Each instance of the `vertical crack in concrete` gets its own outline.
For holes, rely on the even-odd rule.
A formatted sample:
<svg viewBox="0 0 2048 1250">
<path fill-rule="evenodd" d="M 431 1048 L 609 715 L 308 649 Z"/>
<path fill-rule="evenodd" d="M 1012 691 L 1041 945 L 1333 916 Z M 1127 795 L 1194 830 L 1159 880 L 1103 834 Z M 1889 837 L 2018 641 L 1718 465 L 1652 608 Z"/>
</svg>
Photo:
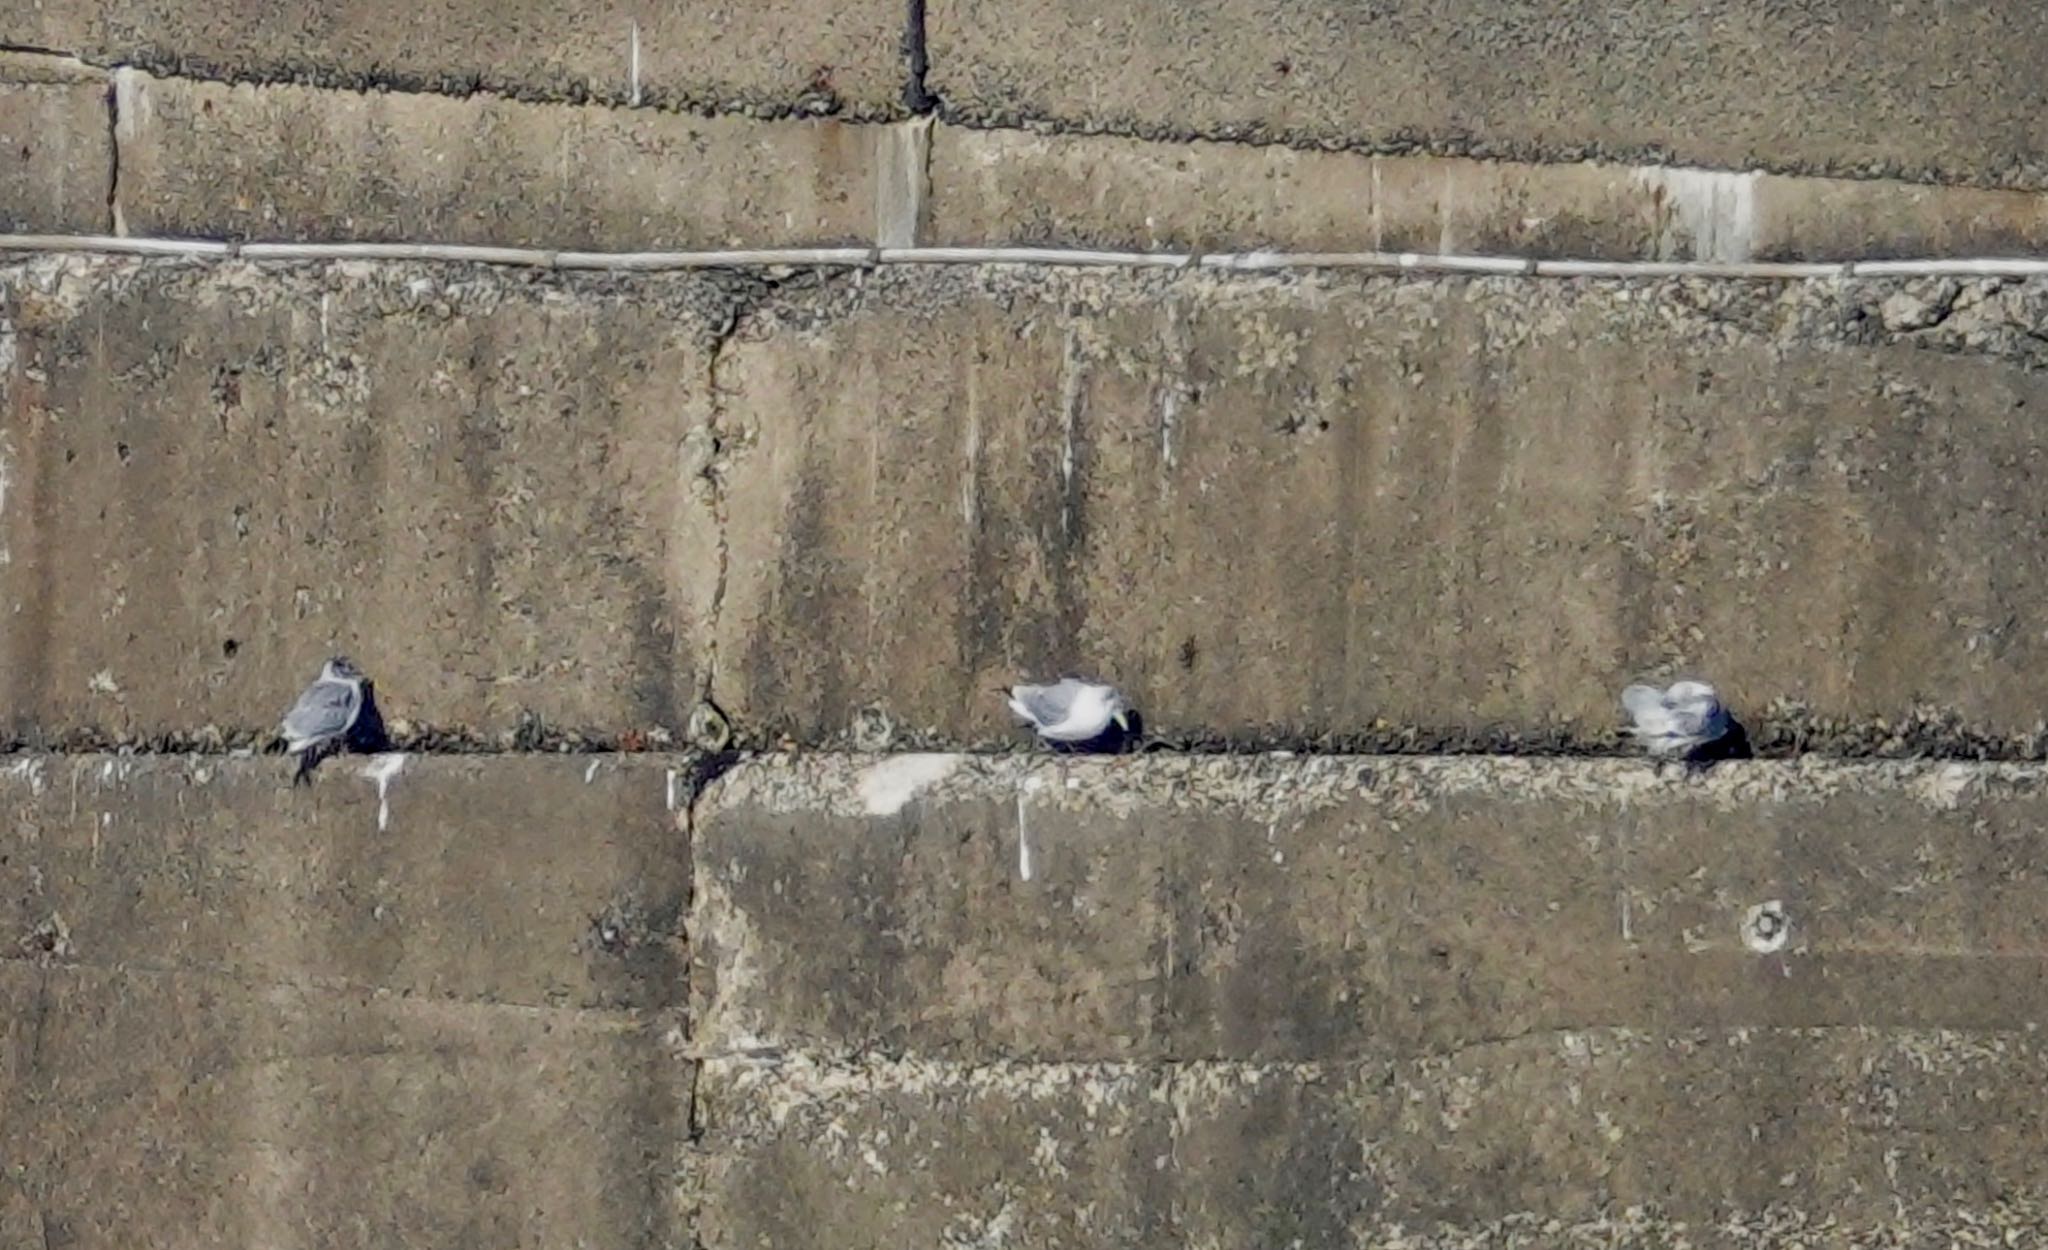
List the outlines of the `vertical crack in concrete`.
<svg viewBox="0 0 2048 1250">
<path fill-rule="evenodd" d="M 710 1157 L 701 1089 L 705 1070 L 702 1057 L 695 1053 L 697 1006 L 694 995 L 697 918 L 695 909 L 699 895 L 696 839 L 700 821 L 700 805 L 718 779 L 742 761 L 738 751 L 693 754 L 684 774 L 671 773 L 668 782 L 689 856 L 690 870 L 679 924 L 685 951 L 683 1004 L 680 1014 L 685 1072 L 676 1204 L 691 1246 L 701 1248 L 704 1244 L 699 1232 L 706 1203 L 705 1173 Z"/>
<path fill-rule="evenodd" d="M 940 102 L 927 88 L 928 57 L 926 0 L 908 0 L 907 20 L 903 41 L 903 49 L 908 73 L 903 95 L 904 106 L 912 113 L 922 115 L 937 112 Z"/>
<path fill-rule="evenodd" d="M 723 462 L 726 453 L 721 369 L 726 351 L 737 333 L 745 312 L 737 301 L 728 311 L 723 324 L 716 330 L 709 352 L 706 371 L 707 401 L 706 418 L 708 443 L 705 462 L 698 474 L 706 492 L 714 526 L 715 575 L 705 614 L 699 698 L 716 706 L 720 629 L 727 588 L 730 560 L 729 521 Z"/>
<path fill-rule="evenodd" d="M 117 237 L 127 233 L 120 202 L 121 168 L 122 147 L 121 143 L 122 99 L 128 71 L 118 67 L 109 74 L 105 92 L 108 120 L 108 183 L 106 200 L 109 232 Z"/>
</svg>

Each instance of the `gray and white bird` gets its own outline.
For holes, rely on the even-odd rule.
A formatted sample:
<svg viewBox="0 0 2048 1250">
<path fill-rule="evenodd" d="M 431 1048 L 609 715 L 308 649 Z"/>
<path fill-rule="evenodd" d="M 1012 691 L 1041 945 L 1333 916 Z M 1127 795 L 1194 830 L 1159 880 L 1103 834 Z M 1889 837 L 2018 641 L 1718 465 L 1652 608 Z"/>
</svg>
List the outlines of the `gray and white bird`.
<svg viewBox="0 0 2048 1250">
<path fill-rule="evenodd" d="M 1113 723 L 1128 733 L 1131 709 L 1126 697 L 1110 685 L 1069 677 L 1050 684 L 1021 684 L 1010 687 L 1007 693 L 1008 705 L 1017 716 L 1031 725 L 1042 739 L 1056 743 L 1080 743 L 1102 737 Z"/>
<path fill-rule="evenodd" d="M 1700 681 L 1680 681 L 1664 689 L 1642 684 L 1629 685 L 1621 694 L 1621 703 L 1632 719 L 1630 731 L 1654 757 L 1676 756 L 1691 761 L 1712 753 L 1710 749 L 1741 732 L 1712 686 Z"/>
<path fill-rule="evenodd" d="M 298 765 L 293 784 L 304 784 L 315 766 L 323 759 L 341 749 L 363 710 L 366 677 L 347 656 L 335 656 L 326 661 L 318 678 L 304 690 L 279 726 L 288 752 L 298 756 Z"/>
</svg>

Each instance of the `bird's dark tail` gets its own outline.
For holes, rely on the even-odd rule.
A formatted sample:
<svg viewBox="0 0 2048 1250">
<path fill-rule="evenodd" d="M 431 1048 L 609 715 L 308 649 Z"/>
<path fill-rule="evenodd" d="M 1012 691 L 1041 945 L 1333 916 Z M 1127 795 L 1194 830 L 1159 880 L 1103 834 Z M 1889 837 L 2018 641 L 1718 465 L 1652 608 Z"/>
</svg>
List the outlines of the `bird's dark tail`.
<svg viewBox="0 0 2048 1250">
<path fill-rule="evenodd" d="M 311 744 L 298 753 L 297 768 L 293 776 L 293 786 L 309 785 L 312 772 L 323 760 L 341 749 L 342 740 L 337 738 Z"/>
</svg>

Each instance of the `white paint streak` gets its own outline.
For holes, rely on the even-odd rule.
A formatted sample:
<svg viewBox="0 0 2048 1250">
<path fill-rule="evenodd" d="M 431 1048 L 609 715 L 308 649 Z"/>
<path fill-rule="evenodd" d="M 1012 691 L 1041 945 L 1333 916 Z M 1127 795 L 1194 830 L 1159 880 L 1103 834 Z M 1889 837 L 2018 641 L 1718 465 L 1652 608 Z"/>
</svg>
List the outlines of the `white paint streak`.
<svg viewBox="0 0 2048 1250">
<path fill-rule="evenodd" d="M 0 521 L 4 521 L 5 508 L 9 489 L 12 484 L 10 447 L 4 439 L 0 439 Z M 5 373 L 10 362 L 12 346 L 6 325 L 0 321 L 0 373 Z M 6 543 L 0 541 L 0 567 L 11 563 L 11 550 Z"/>
<path fill-rule="evenodd" d="M 629 72 L 630 104 L 636 108 L 641 104 L 640 67 L 640 38 L 637 19 L 631 23 L 629 37 Z"/>
<path fill-rule="evenodd" d="M 1980 767 L 1961 763 L 1950 763 L 1916 778 L 1908 788 L 1921 803 L 1938 810 L 1955 810 L 1960 806 L 1964 796 L 1982 775 Z"/>
<path fill-rule="evenodd" d="M 979 405 L 970 391 L 965 426 L 965 453 L 966 469 L 962 486 L 962 506 L 964 523 L 970 533 L 977 528 L 979 519 L 979 464 L 981 453 L 981 431 Z"/>
<path fill-rule="evenodd" d="M 407 760 L 406 753 L 383 753 L 372 759 L 363 769 L 360 775 L 376 784 L 379 804 L 378 819 L 379 832 L 387 832 L 390 818 L 389 799 L 389 785 L 402 771 Z"/>
<path fill-rule="evenodd" d="M 32 794 L 40 795 L 43 791 L 44 783 L 43 760 L 38 758 L 31 758 L 16 761 L 6 768 L 6 775 L 12 778 L 28 780 Z"/>
<path fill-rule="evenodd" d="M 887 816 L 896 814 L 921 790 L 946 778 L 961 764 L 963 757 L 957 754 L 932 754 L 898 755 L 864 770 L 858 784 L 858 790 L 866 815 Z"/>
<path fill-rule="evenodd" d="M 1017 805 L 1020 879 L 1029 882 L 1033 876 L 1033 862 L 1028 832 L 1027 809 L 1028 795 L 1043 787 L 1043 779 L 1035 776 L 1024 779 L 1017 794 Z"/>
<path fill-rule="evenodd" d="M 666 773 L 666 809 L 671 812 L 675 811 L 677 806 L 678 780 L 677 770 L 668 769 Z"/>
<path fill-rule="evenodd" d="M 1061 397 L 1062 419 L 1062 455 L 1061 459 L 1062 491 L 1061 525 L 1063 538 L 1070 539 L 1074 513 L 1073 481 L 1076 468 L 1076 452 L 1075 439 L 1082 396 L 1081 351 L 1078 330 L 1069 328 L 1065 341 Z"/>
<path fill-rule="evenodd" d="M 1744 263 L 1752 257 L 1756 235 L 1756 190 L 1761 173 L 1654 167 L 1635 170 L 1630 177 L 1639 186 L 1663 191 L 1669 216 L 1658 244 L 1660 256 L 1669 260 L 1687 252 L 1695 260 L 1728 263 Z"/>
</svg>

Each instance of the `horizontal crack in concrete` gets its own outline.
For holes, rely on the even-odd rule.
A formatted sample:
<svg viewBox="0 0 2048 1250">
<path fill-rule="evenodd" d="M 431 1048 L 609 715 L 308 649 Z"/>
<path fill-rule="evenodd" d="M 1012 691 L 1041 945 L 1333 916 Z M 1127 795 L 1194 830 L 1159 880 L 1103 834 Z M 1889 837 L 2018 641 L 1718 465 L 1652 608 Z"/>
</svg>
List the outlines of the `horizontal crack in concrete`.
<svg viewBox="0 0 2048 1250">
<path fill-rule="evenodd" d="M 384 69 L 361 71 L 310 63 L 281 62 L 228 67 L 204 58 L 145 48 L 120 57 L 32 45 L 0 44 L 0 52 L 65 58 L 108 74 L 123 68 L 140 70 L 161 79 L 225 86 L 297 86 L 364 95 L 412 95 L 459 99 L 500 99 L 529 104 L 660 112 L 701 117 L 738 117 L 765 121 L 832 117 L 845 121 L 884 123 L 904 120 L 912 114 L 901 106 L 865 106 L 846 101 L 834 91 L 813 89 L 784 94 L 739 89 L 701 93 L 650 86 L 599 87 L 583 79 L 571 79 L 559 86 L 545 86 L 478 71 L 439 74 L 398 72 Z"/>
<path fill-rule="evenodd" d="M 1614 164 L 1671 167 L 1731 173 L 1758 172 L 1788 176 L 1863 182 L 1897 181 L 1932 187 L 2013 190 L 2048 190 L 2048 167 L 2016 164 L 1996 176 L 1960 174 L 1933 166 L 1891 161 L 1866 161 L 1854 165 L 1820 160 L 1752 160 L 1739 165 L 1702 163 L 1657 144 L 1565 143 L 1550 145 L 1461 134 L 1420 135 L 1400 132 L 1376 136 L 1337 134 L 1251 121 L 1207 127 L 1186 127 L 1127 117 L 1076 118 L 1023 110 L 979 108 L 936 96 L 936 115 L 949 125 L 982 130 L 1014 130 L 1052 136 L 1099 136 L 1171 144 L 1208 143 L 1218 145 L 1391 156 L 1425 155 L 1542 165 Z"/>
</svg>

